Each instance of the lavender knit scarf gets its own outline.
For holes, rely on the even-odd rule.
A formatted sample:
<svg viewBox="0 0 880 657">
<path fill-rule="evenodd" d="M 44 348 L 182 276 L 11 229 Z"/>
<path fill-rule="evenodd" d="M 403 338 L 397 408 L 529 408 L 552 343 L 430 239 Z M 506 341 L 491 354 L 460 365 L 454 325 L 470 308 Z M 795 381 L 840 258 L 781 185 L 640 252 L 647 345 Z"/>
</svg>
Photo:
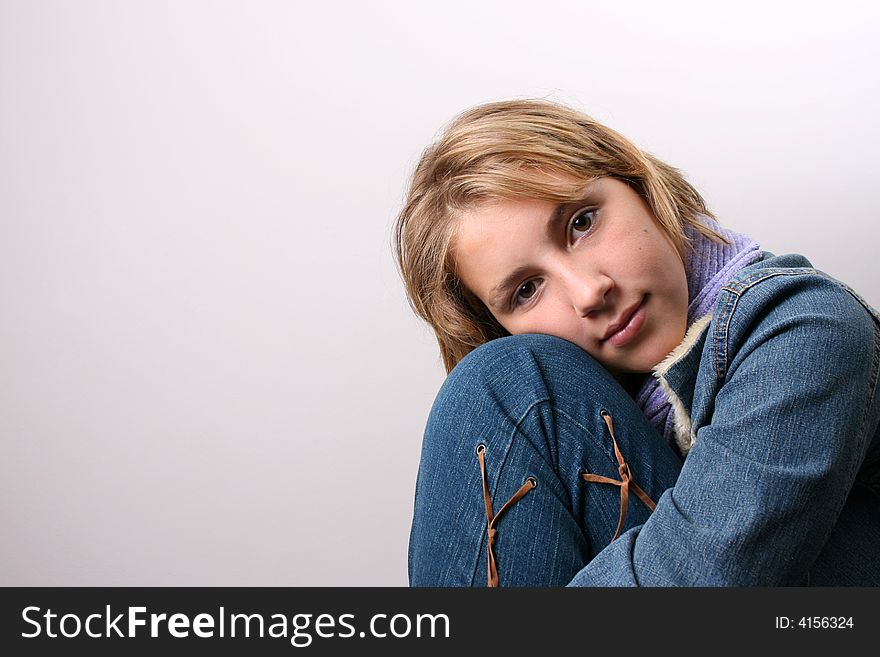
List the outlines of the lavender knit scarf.
<svg viewBox="0 0 880 657">
<path fill-rule="evenodd" d="M 701 222 L 729 240 L 730 244 L 717 243 L 704 236 L 688 224 L 684 230 L 692 242 L 693 248 L 689 255 L 686 268 L 689 296 L 687 323 L 688 327 L 712 310 L 722 287 L 736 271 L 762 259 L 762 253 L 757 242 L 746 236 L 723 228 L 715 221 L 705 215 L 697 215 Z M 670 445 L 674 445 L 674 412 L 657 379 L 652 376 L 644 383 L 635 398 L 646 417 Z"/>
</svg>

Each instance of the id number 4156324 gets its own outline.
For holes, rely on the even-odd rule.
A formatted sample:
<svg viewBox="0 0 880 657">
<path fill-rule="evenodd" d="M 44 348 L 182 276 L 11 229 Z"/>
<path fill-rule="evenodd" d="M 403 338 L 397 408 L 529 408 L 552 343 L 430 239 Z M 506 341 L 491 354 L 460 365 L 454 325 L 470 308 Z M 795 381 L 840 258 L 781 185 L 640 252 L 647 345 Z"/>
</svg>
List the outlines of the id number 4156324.
<svg viewBox="0 0 880 657">
<path fill-rule="evenodd" d="M 853 629 L 853 618 L 842 616 L 805 616 L 797 618 L 796 617 L 778 616 L 775 619 L 775 629 Z"/>
</svg>

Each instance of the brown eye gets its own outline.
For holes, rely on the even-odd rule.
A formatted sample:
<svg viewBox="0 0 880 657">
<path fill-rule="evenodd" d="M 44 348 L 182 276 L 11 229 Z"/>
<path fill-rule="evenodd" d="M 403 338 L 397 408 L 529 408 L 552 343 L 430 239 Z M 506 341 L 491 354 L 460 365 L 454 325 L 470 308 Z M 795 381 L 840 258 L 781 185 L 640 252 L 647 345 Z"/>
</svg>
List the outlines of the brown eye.
<svg viewBox="0 0 880 657">
<path fill-rule="evenodd" d="M 585 210 L 575 214 L 570 223 L 570 227 L 571 237 L 576 238 L 581 237 L 593 227 L 595 210 Z"/>
<path fill-rule="evenodd" d="M 530 281 L 520 286 L 518 291 L 518 295 L 522 298 L 530 298 L 535 292 L 535 286 L 534 282 Z"/>
<path fill-rule="evenodd" d="M 537 289 L 535 281 L 528 281 L 519 286 L 516 293 L 516 301 L 520 303 L 529 299 L 536 293 Z"/>
</svg>

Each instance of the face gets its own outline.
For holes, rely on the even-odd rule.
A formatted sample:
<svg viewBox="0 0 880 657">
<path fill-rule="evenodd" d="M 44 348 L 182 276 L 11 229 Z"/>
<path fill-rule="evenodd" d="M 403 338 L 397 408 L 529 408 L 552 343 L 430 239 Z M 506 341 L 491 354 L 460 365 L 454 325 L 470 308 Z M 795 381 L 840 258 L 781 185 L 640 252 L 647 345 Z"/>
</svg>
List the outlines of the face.
<svg viewBox="0 0 880 657">
<path fill-rule="evenodd" d="M 575 343 L 615 374 L 648 372 L 682 341 L 686 329 L 688 290 L 683 263 L 670 238 L 660 228 L 642 197 L 623 181 L 605 177 L 588 184 L 580 202 L 560 205 L 546 201 L 524 200 L 497 200 L 482 205 L 460 216 L 453 244 L 458 274 L 463 284 L 485 304 L 499 323 L 511 334 L 540 333 L 553 335 Z"/>
</svg>

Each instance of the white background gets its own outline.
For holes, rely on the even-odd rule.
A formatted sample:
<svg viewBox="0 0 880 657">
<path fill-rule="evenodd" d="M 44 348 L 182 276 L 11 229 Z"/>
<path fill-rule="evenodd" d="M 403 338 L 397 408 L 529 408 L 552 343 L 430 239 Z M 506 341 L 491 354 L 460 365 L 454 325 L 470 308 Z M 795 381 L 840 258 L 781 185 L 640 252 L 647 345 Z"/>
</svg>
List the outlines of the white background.
<svg viewBox="0 0 880 657">
<path fill-rule="evenodd" d="M 407 541 L 422 427 L 443 373 L 431 333 L 411 315 L 390 252 L 390 229 L 418 155 L 446 121 L 472 104 L 535 95 L 563 101 L 587 112 L 687 173 L 725 226 L 754 235 L 768 251 L 801 252 L 880 306 L 877 192 L 880 101 L 878 82 L 880 11 L 873 2 L 404 2 L 60 2 L 0 2 L 0 580 L 1 585 L 405 585 Z"/>
</svg>

